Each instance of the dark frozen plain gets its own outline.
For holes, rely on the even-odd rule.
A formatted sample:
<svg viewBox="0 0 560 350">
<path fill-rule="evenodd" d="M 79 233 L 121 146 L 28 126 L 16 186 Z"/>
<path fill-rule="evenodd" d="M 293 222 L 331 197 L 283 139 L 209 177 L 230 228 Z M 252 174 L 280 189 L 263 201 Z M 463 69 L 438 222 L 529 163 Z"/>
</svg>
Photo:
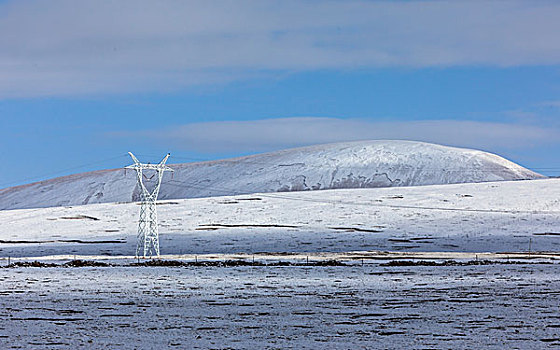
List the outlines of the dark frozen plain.
<svg viewBox="0 0 560 350">
<path fill-rule="evenodd" d="M 557 263 L 538 263 L 456 266 L 383 266 L 377 262 L 342 266 L 311 266 L 165 267 L 130 267 L 13 268 L 0 270 L 0 302 L 4 321 L 0 326 L 0 347 L 45 349 L 68 348 L 117 348 L 124 349 L 199 348 L 203 349 L 286 348 L 387 349 L 391 348 L 424 349 L 551 349 L 560 347 L 560 282 L 558 278 L 560 267 Z"/>
</svg>

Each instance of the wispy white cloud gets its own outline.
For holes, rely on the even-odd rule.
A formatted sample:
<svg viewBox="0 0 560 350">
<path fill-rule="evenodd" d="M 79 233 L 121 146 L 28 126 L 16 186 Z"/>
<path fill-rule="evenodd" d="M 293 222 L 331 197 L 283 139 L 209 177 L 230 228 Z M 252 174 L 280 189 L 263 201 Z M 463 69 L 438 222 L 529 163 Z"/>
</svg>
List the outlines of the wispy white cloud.
<svg viewBox="0 0 560 350">
<path fill-rule="evenodd" d="M 510 122 L 531 125 L 538 125 L 541 127 L 549 129 L 556 129 L 560 128 L 560 101 L 552 100 L 548 100 L 511 110 L 501 112 L 502 117 L 506 117 Z"/>
<path fill-rule="evenodd" d="M 196 123 L 148 132 L 127 132 L 112 135 L 121 137 L 144 137 L 174 149 L 191 150 L 206 153 L 228 153 L 259 152 L 315 144 L 361 140 L 386 139 L 413 140 L 456 146 L 488 150 L 507 149 L 518 149 L 544 145 L 558 141 L 560 130 L 524 125 L 473 121 L 441 120 L 372 122 L 355 119 L 321 118 L 305 117 L 297 118 L 268 119 L 252 121 L 231 121 Z"/>
<path fill-rule="evenodd" d="M 560 100 L 556 100 L 552 101 L 545 101 L 538 105 L 541 107 L 545 107 L 549 108 L 560 109 Z"/>
<path fill-rule="evenodd" d="M 344 69 L 397 66 L 417 67 L 467 65 L 491 65 L 504 66 L 560 63 L 560 41 L 556 39 L 560 28 L 560 3 L 553 1 L 322 1 L 283 0 L 279 1 L 237 0 L 202 1 L 94 0 L 4 1 L 0 8 L 0 98 L 51 95 L 97 94 L 142 91 L 174 90 L 194 85 L 223 82 L 245 78 L 261 72 L 272 73 L 318 69 Z"/>
</svg>

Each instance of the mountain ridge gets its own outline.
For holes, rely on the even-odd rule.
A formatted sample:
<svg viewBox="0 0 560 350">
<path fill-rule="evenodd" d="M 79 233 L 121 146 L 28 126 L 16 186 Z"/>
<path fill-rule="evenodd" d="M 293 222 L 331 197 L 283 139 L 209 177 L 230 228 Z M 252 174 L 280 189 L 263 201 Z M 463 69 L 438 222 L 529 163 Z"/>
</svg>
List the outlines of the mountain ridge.
<svg viewBox="0 0 560 350">
<path fill-rule="evenodd" d="M 377 140 L 373 141 L 359 141 L 310 146 L 234 158 L 193 163 L 169 164 L 174 170 L 174 175 L 165 174 L 159 199 L 196 198 L 264 192 L 278 192 L 349 188 L 365 188 L 407 186 L 532 179 L 544 177 L 497 155 L 477 150 L 452 147 L 414 141 Z M 0 190 L 0 209 L 13 209 L 58 206 L 80 205 L 94 203 L 134 201 L 139 199 L 139 192 L 133 172 L 122 169 L 105 169 L 84 173 L 74 174 Z"/>
</svg>

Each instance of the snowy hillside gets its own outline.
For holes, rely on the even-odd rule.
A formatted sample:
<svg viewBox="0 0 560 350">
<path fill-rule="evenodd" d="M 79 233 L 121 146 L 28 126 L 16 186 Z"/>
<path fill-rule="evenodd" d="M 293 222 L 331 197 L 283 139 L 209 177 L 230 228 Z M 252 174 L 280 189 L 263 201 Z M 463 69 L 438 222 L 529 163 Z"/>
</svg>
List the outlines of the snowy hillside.
<svg viewBox="0 0 560 350">
<path fill-rule="evenodd" d="M 360 251 L 443 252 L 494 252 L 559 251 L 560 201 L 557 195 L 560 189 L 560 179 L 519 181 L 372 189 L 351 189 L 248 195 L 163 201 L 158 206 L 161 248 L 162 254 L 221 254 L 271 252 L 345 252 Z M 107 203 L 81 206 L 0 211 L 0 257 L 37 256 L 65 254 L 105 255 L 133 255 L 135 251 L 139 203 Z"/>
<path fill-rule="evenodd" d="M 542 176 L 496 155 L 475 150 L 448 147 L 426 143 L 407 141 L 362 141 L 356 142 L 321 145 L 287 150 L 232 159 L 207 162 L 170 165 L 175 171 L 173 175 L 165 174 L 159 199 L 194 198 L 266 192 L 277 192 L 345 188 L 369 188 L 479 182 L 541 178 Z M 120 169 L 112 169 L 73 175 L 16 187 L 0 190 L 0 209 L 7 209 L 79 205 L 95 203 L 124 202 L 138 199 L 138 190 L 133 172 Z"/>
</svg>

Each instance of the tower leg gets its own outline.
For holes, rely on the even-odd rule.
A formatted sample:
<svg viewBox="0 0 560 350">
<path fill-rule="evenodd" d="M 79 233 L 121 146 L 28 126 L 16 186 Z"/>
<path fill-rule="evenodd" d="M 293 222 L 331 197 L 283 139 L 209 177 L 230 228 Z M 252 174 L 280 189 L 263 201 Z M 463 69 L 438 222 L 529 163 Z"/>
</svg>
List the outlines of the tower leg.
<svg viewBox="0 0 560 350">
<path fill-rule="evenodd" d="M 149 201 L 147 204 L 147 228 L 145 238 L 145 247 L 144 245 L 145 254 L 151 256 L 159 256 L 159 237 L 157 221 L 156 205 L 156 201 Z"/>
<path fill-rule="evenodd" d="M 146 257 L 146 251 L 145 247 L 146 247 L 145 241 L 148 228 L 147 208 L 148 204 L 146 201 L 142 200 L 140 208 L 140 212 L 138 226 L 137 244 L 136 253 L 137 257 Z"/>
</svg>

